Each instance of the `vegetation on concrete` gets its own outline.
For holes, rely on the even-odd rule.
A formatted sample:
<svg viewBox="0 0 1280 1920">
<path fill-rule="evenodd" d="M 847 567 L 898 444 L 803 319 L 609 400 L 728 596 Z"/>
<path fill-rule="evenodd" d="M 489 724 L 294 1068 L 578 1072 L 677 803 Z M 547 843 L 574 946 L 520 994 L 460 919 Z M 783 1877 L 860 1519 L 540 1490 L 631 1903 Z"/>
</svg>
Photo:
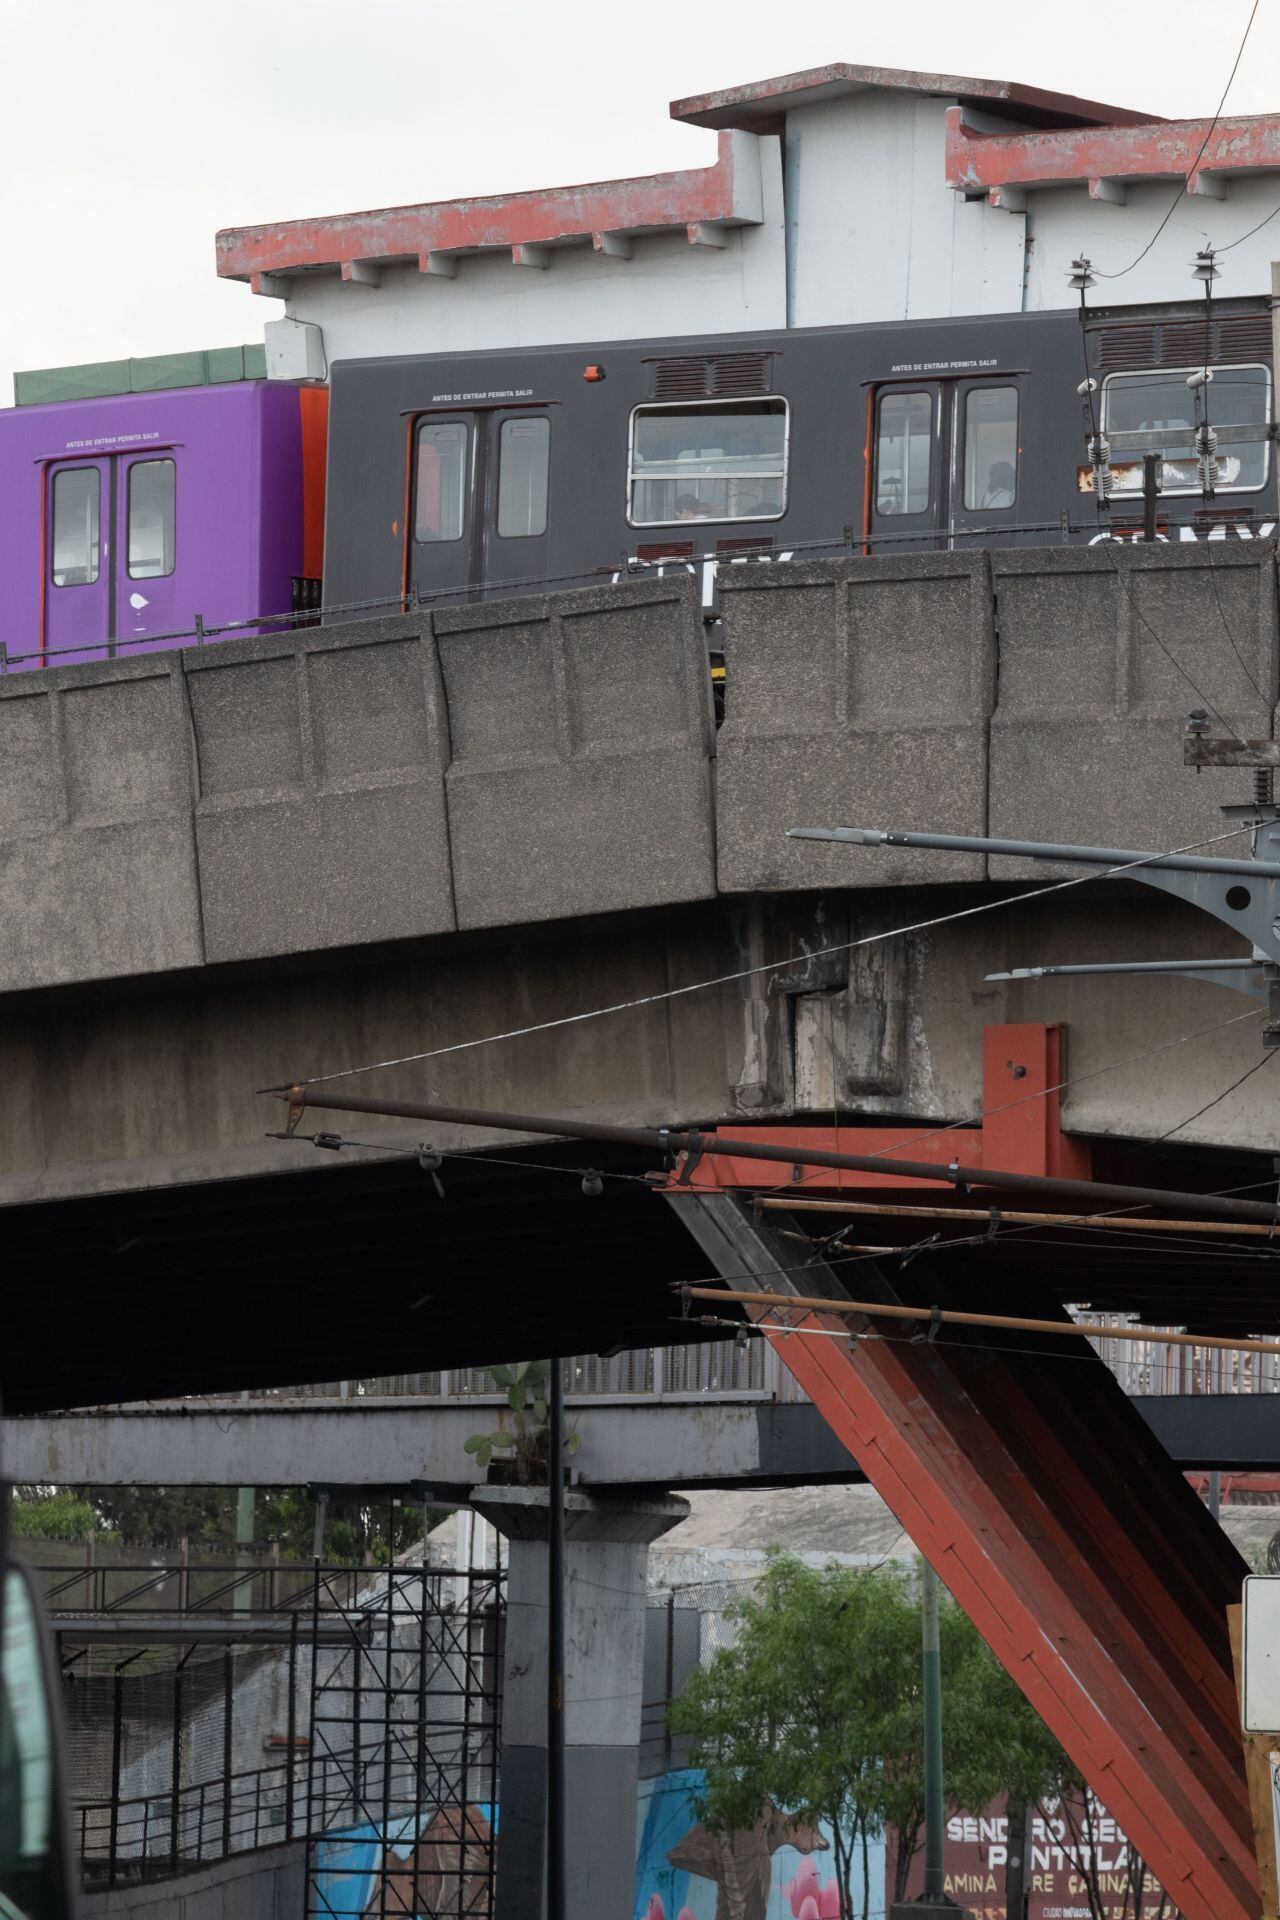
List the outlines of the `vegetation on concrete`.
<svg viewBox="0 0 1280 1920">
<path fill-rule="evenodd" d="M 520 1363 L 492 1364 L 482 1369 L 506 1396 L 511 1416 L 510 1426 L 504 1423 L 492 1430 L 471 1435 L 464 1443 L 464 1451 L 475 1456 L 481 1470 L 488 1471 L 497 1452 L 510 1462 L 510 1479 L 517 1485 L 547 1485 L 548 1477 L 549 1434 L 548 1395 L 551 1363 L 545 1359 Z M 577 1452 L 581 1444 L 580 1434 L 567 1430 L 563 1444 L 566 1456 Z"/>
</svg>

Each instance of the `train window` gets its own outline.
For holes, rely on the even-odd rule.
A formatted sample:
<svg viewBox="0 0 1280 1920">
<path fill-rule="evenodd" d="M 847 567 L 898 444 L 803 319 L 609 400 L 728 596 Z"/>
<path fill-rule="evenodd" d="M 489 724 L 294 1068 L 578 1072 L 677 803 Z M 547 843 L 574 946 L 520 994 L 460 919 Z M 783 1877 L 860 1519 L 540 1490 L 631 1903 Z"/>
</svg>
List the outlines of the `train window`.
<svg viewBox="0 0 1280 1920">
<path fill-rule="evenodd" d="M 415 539 L 419 542 L 449 542 L 461 539 L 464 530 L 469 430 L 464 422 L 423 421 L 418 429 L 415 516 Z"/>
<path fill-rule="evenodd" d="M 780 396 L 740 400 L 641 406 L 633 412 L 629 473 L 629 519 L 633 525 L 657 525 L 688 521 L 775 520 L 786 510 L 789 406 Z"/>
<path fill-rule="evenodd" d="M 876 511 L 883 515 L 915 514 L 925 511 L 929 504 L 933 401 L 928 392 L 885 393 L 880 402 L 876 459 Z"/>
<path fill-rule="evenodd" d="M 1188 375 L 1200 368 L 1125 371 L 1108 375 L 1103 381 L 1101 420 L 1103 432 L 1174 430 L 1180 437 L 1163 455 L 1162 492 L 1169 494 L 1201 492 L 1200 476 L 1194 453 L 1195 392 L 1186 385 Z M 1270 419 L 1270 370 L 1260 365 L 1215 366 L 1206 392 L 1209 422 L 1217 429 L 1234 426 L 1265 426 Z M 1219 447 L 1217 492 L 1258 489 L 1267 482 L 1270 446 L 1263 440 Z M 1142 492 L 1142 456 L 1119 452 L 1113 459 L 1113 483 L 1116 494 Z"/>
<path fill-rule="evenodd" d="M 128 549 L 127 570 L 130 578 L 141 579 L 164 577 L 173 574 L 175 562 L 175 513 L 176 467 L 172 458 L 134 462 L 128 469 L 128 498 L 127 509 Z"/>
<path fill-rule="evenodd" d="M 964 508 L 989 512 L 1014 506 L 1017 486 L 1017 456 L 1018 394 L 1014 386 L 969 388 L 964 400 Z"/>
<path fill-rule="evenodd" d="M 52 581 L 57 588 L 95 583 L 99 574 L 100 475 L 96 467 L 61 469 L 54 475 L 52 509 Z"/>
<path fill-rule="evenodd" d="M 497 509 L 497 533 L 503 537 L 528 537 L 545 533 L 547 525 L 547 508 L 550 422 L 543 414 L 522 418 L 508 418 L 500 427 Z"/>
</svg>

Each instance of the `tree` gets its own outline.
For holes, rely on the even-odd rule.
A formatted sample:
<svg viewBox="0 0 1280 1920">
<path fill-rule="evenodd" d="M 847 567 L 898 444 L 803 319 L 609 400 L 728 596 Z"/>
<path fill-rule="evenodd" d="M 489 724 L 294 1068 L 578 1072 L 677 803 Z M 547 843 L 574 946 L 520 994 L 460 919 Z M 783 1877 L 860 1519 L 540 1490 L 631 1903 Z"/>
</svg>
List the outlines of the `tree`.
<svg viewBox="0 0 1280 1920">
<path fill-rule="evenodd" d="M 909 1578 L 901 1569 L 808 1568 L 793 1557 L 774 1552 L 755 1591 L 731 1611 L 736 1643 L 694 1673 L 670 1714 L 672 1729 L 692 1740 L 692 1761 L 706 1773 L 698 1816 L 711 1831 L 750 1828 L 770 1804 L 831 1831 L 842 1914 L 852 1920 L 855 1869 L 860 1868 L 863 1913 L 871 1911 L 869 1845 L 892 1825 L 899 1835 L 895 1898 L 901 1898 L 924 1831 L 921 1609 Z M 1056 1749 L 1031 1708 L 1006 1678 L 965 1616 L 945 1598 L 940 1623 L 944 1701 L 944 1768 L 951 1807 L 984 1808 L 1003 1790 L 1038 1800 L 1050 1784 Z"/>
<path fill-rule="evenodd" d="M 98 1518 L 93 1506 L 70 1489 L 24 1486 L 14 1490 L 10 1519 L 14 1539 L 74 1542 L 86 1540 L 98 1527 Z"/>
<path fill-rule="evenodd" d="M 127 1545 L 152 1550 L 176 1549 L 182 1539 L 231 1554 L 236 1542 L 236 1488 L 125 1486 L 70 1489 L 23 1487 L 15 1489 L 15 1532 L 50 1539 L 85 1539 L 94 1529 L 114 1531 Z M 390 1507 L 357 1499 L 332 1501 L 326 1519 L 325 1558 L 331 1562 L 359 1564 L 368 1558 L 381 1565 L 422 1538 L 423 1509 L 415 1505 Z M 309 1561 L 314 1545 L 315 1503 L 305 1488 L 258 1489 L 254 1531 L 256 1543 L 278 1542 L 284 1557 Z M 444 1517 L 444 1510 L 428 1510 L 428 1527 Z M 48 1531 L 55 1525 L 74 1525 L 74 1532 Z M 47 1505 L 53 1512 L 42 1520 L 39 1510 Z"/>
</svg>

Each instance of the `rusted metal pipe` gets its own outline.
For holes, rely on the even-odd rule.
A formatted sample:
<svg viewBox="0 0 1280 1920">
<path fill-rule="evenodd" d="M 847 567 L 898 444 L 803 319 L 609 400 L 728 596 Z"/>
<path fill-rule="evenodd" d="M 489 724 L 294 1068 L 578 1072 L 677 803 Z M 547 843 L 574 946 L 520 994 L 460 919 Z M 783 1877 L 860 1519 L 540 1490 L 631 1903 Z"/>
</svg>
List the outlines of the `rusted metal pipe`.
<svg viewBox="0 0 1280 1920">
<path fill-rule="evenodd" d="M 952 1163 L 948 1165 L 752 1141 L 689 1128 L 647 1128 L 436 1104 L 387 1101 L 351 1095 L 330 1096 L 297 1084 L 287 1093 L 273 1096 L 288 1101 L 290 1132 L 307 1108 L 356 1113 L 594 1141 L 674 1153 L 684 1151 L 800 1166 L 875 1173 L 888 1177 L 905 1177 L 963 1188 L 986 1187 L 1083 1202 L 1091 1206 L 1176 1208 L 1218 1219 L 1280 1222 L 1280 1205 L 1231 1197 L 1025 1174 Z"/>
<path fill-rule="evenodd" d="M 678 1287 L 679 1298 L 778 1309 L 921 1322 L 937 1325 L 947 1324 L 1066 1337 L 1077 1336 L 1265 1354 L 1280 1354 L 1280 1341 L 1184 1333 L 1159 1328 L 1114 1326 L 891 1303 L 805 1296 L 762 1291 L 752 1292 L 683 1284 Z"/>
<path fill-rule="evenodd" d="M 760 1209 L 793 1212 L 813 1211 L 825 1214 L 868 1214 L 881 1218 L 930 1219 L 959 1222 L 972 1221 L 990 1223 L 995 1215 L 998 1223 L 1091 1228 L 1100 1223 L 1093 1215 L 979 1207 L 915 1205 L 849 1201 L 844 1199 L 801 1199 L 761 1197 L 753 1203 Z M 1144 1233 L 1172 1232 L 1218 1236 L 1267 1237 L 1272 1229 L 1261 1223 L 1142 1218 L 1111 1215 L 1104 1217 L 1107 1228 Z"/>
</svg>

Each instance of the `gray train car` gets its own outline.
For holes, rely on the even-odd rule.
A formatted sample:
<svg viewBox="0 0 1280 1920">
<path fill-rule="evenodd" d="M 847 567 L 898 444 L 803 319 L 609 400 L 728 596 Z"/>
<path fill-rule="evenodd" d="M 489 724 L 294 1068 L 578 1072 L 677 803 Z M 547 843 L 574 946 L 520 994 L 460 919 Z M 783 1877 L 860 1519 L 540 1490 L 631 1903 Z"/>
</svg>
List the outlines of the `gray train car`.
<svg viewBox="0 0 1280 1920">
<path fill-rule="evenodd" d="M 1268 439 L 1224 449 L 1213 498 L 1205 500 L 1192 447 L 1194 396 L 1187 375 L 1210 365 L 1209 416 L 1218 427 L 1272 422 L 1271 321 L 1264 299 L 1193 305 L 1105 310 L 1082 324 L 1074 312 L 1014 315 L 350 361 L 333 366 L 324 597 L 329 617 L 363 606 L 444 602 L 599 581 L 636 568 L 678 565 L 701 571 L 709 617 L 718 567 L 755 558 L 1084 541 L 1141 529 L 1141 456 L 1116 459 L 1112 506 L 1100 515 L 1086 451 L 1092 408 L 1105 431 L 1172 433 L 1163 458 L 1159 529 L 1166 538 L 1255 535 L 1275 523 L 1276 478 Z M 1097 388 L 1082 398 L 1086 370 Z"/>
</svg>

